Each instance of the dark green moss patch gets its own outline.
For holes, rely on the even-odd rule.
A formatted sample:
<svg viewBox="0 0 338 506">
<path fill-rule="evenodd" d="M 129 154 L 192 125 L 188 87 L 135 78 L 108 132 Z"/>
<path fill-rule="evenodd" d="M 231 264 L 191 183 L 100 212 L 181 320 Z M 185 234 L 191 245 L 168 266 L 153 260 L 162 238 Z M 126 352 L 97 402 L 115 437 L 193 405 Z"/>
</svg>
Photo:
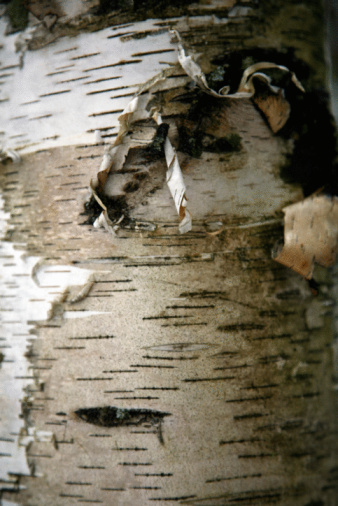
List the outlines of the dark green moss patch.
<svg viewBox="0 0 338 506">
<path fill-rule="evenodd" d="M 216 91 L 217 91 L 224 85 L 226 73 L 226 69 L 224 66 L 220 65 L 206 76 L 207 82 L 210 88 L 215 90 Z"/>
<path fill-rule="evenodd" d="M 123 188 L 124 192 L 128 193 L 132 193 L 138 190 L 139 188 L 139 183 L 136 181 L 133 180 L 125 184 Z"/>
<path fill-rule="evenodd" d="M 95 14 L 98 15 L 105 15 L 110 13 L 111 12 L 121 9 L 131 8 L 132 6 L 132 2 L 129 2 L 125 0 L 100 0 L 99 5 L 95 10 Z"/>
<path fill-rule="evenodd" d="M 179 127 L 179 134 L 180 139 L 179 146 L 179 150 L 185 152 L 191 156 L 196 158 L 200 157 L 203 151 L 210 152 L 220 153 L 238 151 L 241 149 L 241 137 L 235 133 L 231 133 L 223 137 L 218 137 L 208 134 L 204 134 L 202 130 L 196 130 L 190 135 L 185 127 Z"/>
<path fill-rule="evenodd" d="M 203 148 L 206 151 L 220 153 L 224 152 L 228 152 L 239 151 L 241 148 L 241 136 L 235 133 L 232 133 L 226 136 L 218 138 L 212 137 L 214 136 L 208 135 L 204 136 L 202 140 Z"/>
<path fill-rule="evenodd" d="M 156 14 L 160 14 L 169 7 L 181 8 L 197 2 L 194 0 L 170 0 L 170 3 L 166 0 L 134 0 L 134 10 L 138 10 L 143 9 L 148 11 L 152 11 Z"/>
<path fill-rule="evenodd" d="M 197 3 L 193 0 L 172 0 L 169 2 L 166 0 L 100 0 L 99 6 L 94 9 L 93 13 L 97 15 L 104 16 L 112 12 L 120 10 L 132 13 L 144 13 L 148 18 L 155 17 L 164 17 L 168 11 L 174 9 L 178 12 L 193 3 Z"/>
<path fill-rule="evenodd" d="M 15 32 L 23 30 L 27 27 L 28 21 L 28 11 L 25 6 L 25 0 L 11 0 L 8 5 L 6 9 L 6 14 L 9 18 L 11 23 L 12 31 Z"/>
<path fill-rule="evenodd" d="M 169 130 L 169 126 L 167 123 L 163 123 L 158 126 L 155 136 L 153 140 L 150 145 L 146 149 L 146 156 L 155 157 L 164 157 L 164 144 Z"/>
<path fill-rule="evenodd" d="M 189 134 L 188 130 L 183 126 L 179 128 L 179 145 L 178 149 L 181 151 L 186 153 L 193 157 L 197 158 L 201 156 L 202 152 L 203 152 L 202 145 L 201 133 L 195 131 L 194 134 Z"/>
<path fill-rule="evenodd" d="M 100 194 L 100 199 L 107 208 L 108 216 L 112 221 L 118 221 L 123 215 L 123 219 L 120 226 L 128 224 L 131 221 L 129 217 L 129 211 L 125 195 L 119 195 L 112 197 L 108 197 L 104 194 Z M 91 196 L 90 200 L 84 204 L 84 211 L 81 215 L 87 215 L 88 217 L 86 221 L 81 224 L 83 225 L 94 224 L 95 220 L 99 217 L 103 210 L 96 200 L 94 196 Z"/>
</svg>

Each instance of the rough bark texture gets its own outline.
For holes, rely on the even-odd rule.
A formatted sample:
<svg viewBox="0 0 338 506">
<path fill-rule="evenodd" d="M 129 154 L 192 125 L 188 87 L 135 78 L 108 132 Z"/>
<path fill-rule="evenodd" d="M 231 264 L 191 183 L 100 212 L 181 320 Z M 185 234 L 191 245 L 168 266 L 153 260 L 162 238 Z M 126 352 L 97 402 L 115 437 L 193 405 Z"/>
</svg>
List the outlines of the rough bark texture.
<svg viewBox="0 0 338 506">
<path fill-rule="evenodd" d="M 157 19 L 147 33 L 161 59 L 171 54 L 166 41 L 155 47 L 158 27 L 178 28 L 188 49 L 201 54 L 200 63 L 206 73 L 224 64 L 234 87 L 246 63 L 273 58 L 296 72 L 307 90 L 306 106 L 321 114 L 324 147 L 311 143 L 315 121 L 290 90 L 290 104 L 305 117 L 292 116 L 280 135 L 274 135 L 251 99 L 228 102 L 199 93 L 179 68 L 155 95 L 164 119 L 177 133 L 178 154 L 186 183 L 194 230 L 182 236 L 178 233 L 176 212 L 165 182 L 165 161 L 136 150 L 130 154 L 123 174 L 110 176 L 109 188 L 123 188 L 125 211 L 134 219 L 157 224 L 156 232 L 120 230 L 116 237 L 93 227 L 91 210 L 84 208 L 90 178 L 95 174 L 104 151 L 102 139 L 95 143 L 93 131 L 115 138 L 118 111 L 125 106 L 139 81 L 129 77 L 129 65 L 120 81 L 128 82 L 124 97 L 111 96 L 120 106 L 94 99 L 112 92 L 108 79 L 121 56 L 114 54 L 102 65 L 75 66 L 90 54 L 101 52 L 100 42 L 86 53 L 71 53 L 66 85 L 72 100 L 84 93 L 80 78 L 87 79 L 86 99 L 69 112 L 59 100 L 58 109 L 35 116 L 34 96 L 28 105 L 12 105 L 11 121 L 19 121 L 24 106 L 30 109 L 21 124 L 26 140 L 15 146 L 24 153 L 20 166 L 9 163 L 1 167 L 0 179 L 9 228 L 0 259 L 5 279 L 2 296 L 4 303 L 1 376 L 12 387 L 18 383 L 23 419 L 5 423 L 2 434 L 2 499 L 29 506 L 88 504 L 125 505 L 164 504 L 334 506 L 336 472 L 332 374 L 333 317 L 330 272 L 316 269 L 321 292 L 314 298 L 305 279 L 271 260 L 271 249 L 282 236 L 282 207 L 301 198 L 321 185 L 331 185 L 332 135 L 322 90 L 324 79 L 321 2 L 214 2 L 203 5 L 193 4 L 190 18 Z M 23 69 L 41 53 L 60 72 L 68 70 L 57 58 L 78 45 L 76 35 L 25 55 Z M 12 343 L 30 342 L 28 372 L 23 358 L 22 371 L 13 376 Z M 42 133 L 67 114 L 75 118 L 67 142 L 61 126 L 58 139 Z M 139 40 L 145 28 L 137 23 L 112 29 L 113 36 Z M 107 21 L 116 23 L 142 15 L 133 10 L 108 15 Z M 310 166 L 311 178 L 299 172 L 290 183 L 295 161 Z M 18 468 L 17 451 L 22 444 L 30 466 Z M 144 136 L 152 139 L 157 128 L 147 121 L 140 126 Z M 141 167 L 145 175 L 135 192 L 127 191 Z M 90 28 L 103 28 L 104 15 L 98 10 Z M 324 171 L 310 165 L 322 148 Z M 308 159 L 296 142 L 308 134 Z M 159 64 L 144 52 L 137 57 L 152 68 Z M 77 30 L 65 24 L 54 29 L 64 36 Z M 89 34 L 91 41 L 107 40 L 101 31 Z M 153 16 L 150 5 L 143 7 L 142 18 Z M 39 90 L 35 99 L 44 104 L 49 98 Z M 35 133 L 29 127 L 35 117 L 40 124 Z M 49 93 L 61 90 L 53 80 Z M 281 169 L 289 175 L 289 182 L 281 179 Z M 223 141 L 241 138 L 235 146 Z M 34 45 L 44 46 L 43 35 Z M 174 15 L 182 14 L 176 5 Z"/>
</svg>

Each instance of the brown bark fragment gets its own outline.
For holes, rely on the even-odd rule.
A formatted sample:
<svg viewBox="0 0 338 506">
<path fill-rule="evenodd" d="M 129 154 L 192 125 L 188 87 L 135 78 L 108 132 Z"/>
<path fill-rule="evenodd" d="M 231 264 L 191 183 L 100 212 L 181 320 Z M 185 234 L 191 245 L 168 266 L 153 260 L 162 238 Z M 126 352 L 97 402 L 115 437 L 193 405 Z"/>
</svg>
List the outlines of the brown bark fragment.
<svg viewBox="0 0 338 506">
<path fill-rule="evenodd" d="M 312 276 L 315 262 L 325 267 L 329 267 L 335 263 L 337 249 L 338 235 L 338 199 L 335 197 L 329 197 L 322 195 L 315 195 L 283 209 L 285 216 L 284 247 L 274 255 L 274 259 L 278 262 L 286 266 L 291 268 L 309 280 Z"/>
</svg>

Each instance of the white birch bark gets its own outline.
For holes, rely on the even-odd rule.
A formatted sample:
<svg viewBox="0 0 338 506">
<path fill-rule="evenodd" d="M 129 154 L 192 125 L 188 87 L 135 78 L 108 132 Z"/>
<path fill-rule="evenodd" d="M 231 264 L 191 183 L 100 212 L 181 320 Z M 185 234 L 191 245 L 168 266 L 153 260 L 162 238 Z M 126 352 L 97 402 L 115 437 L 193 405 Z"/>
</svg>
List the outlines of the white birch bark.
<svg viewBox="0 0 338 506">
<path fill-rule="evenodd" d="M 241 137 L 241 150 L 227 153 L 206 152 L 196 159 L 178 150 L 193 226 L 191 233 L 179 234 L 176 209 L 165 181 L 166 165 L 164 157 L 152 160 L 135 151 L 127 161 L 124 173 L 109 175 L 108 186 L 112 195 L 125 192 L 134 220 L 156 224 L 155 232 L 120 229 L 115 236 L 85 223 L 83 212 L 90 181 L 95 177 L 106 148 L 118 135 L 118 118 L 139 86 L 157 73 L 177 63 L 177 53 L 167 28 L 177 28 L 191 51 L 202 53 L 200 61 L 205 72 L 212 70 L 211 60 L 225 50 L 264 45 L 278 49 L 294 46 L 318 80 L 324 64 L 314 54 L 316 37 L 301 40 L 300 16 L 311 26 L 311 7 L 286 5 L 283 14 L 272 13 L 264 34 L 254 29 L 256 10 L 253 2 L 213 2 L 193 8 L 191 17 L 146 20 L 107 27 L 91 33 L 80 31 L 24 54 L 22 67 L 14 46 L 17 34 L 2 36 L 1 79 L 1 125 L 3 149 L 20 153 L 22 162 L 2 164 L 0 177 L 3 203 L 1 257 L 1 389 L 0 478 L 2 504 L 43 505 L 103 504 L 110 505 L 181 504 L 212 505 L 234 504 L 333 505 L 335 468 L 331 346 L 333 337 L 330 274 L 318 268 L 321 294 L 315 299 L 303 278 L 271 260 L 271 249 L 282 234 L 282 207 L 302 199 L 301 186 L 285 183 L 279 175 L 292 143 L 274 135 L 250 99 L 218 104 L 206 119 L 206 132 L 223 138 L 231 132 Z M 189 77 L 178 66 L 153 95 L 177 142 L 177 127 L 187 115 L 191 103 L 172 100 L 189 91 Z M 135 194 L 123 190 L 136 170 L 148 174 Z M 140 123 L 138 133 L 148 144 L 157 130 L 154 123 Z M 0 20 L 3 35 L 6 23 L 3 16 Z"/>
</svg>

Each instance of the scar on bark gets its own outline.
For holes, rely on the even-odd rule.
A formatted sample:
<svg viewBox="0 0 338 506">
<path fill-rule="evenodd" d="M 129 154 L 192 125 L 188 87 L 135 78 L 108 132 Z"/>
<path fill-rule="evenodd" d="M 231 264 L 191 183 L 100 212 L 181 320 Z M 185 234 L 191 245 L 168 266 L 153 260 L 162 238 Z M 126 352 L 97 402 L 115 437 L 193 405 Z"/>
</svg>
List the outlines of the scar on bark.
<svg viewBox="0 0 338 506">
<path fill-rule="evenodd" d="M 110 406 L 105 406 L 103 407 L 82 408 L 75 411 L 75 415 L 82 420 L 88 423 L 95 425 L 106 427 L 137 426 L 152 427 L 156 429 L 159 440 L 161 444 L 164 444 L 162 432 L 162 423 L 165 416 L 170 416 L 170 413 L 153 410 L 143 409 L 129 409 Z"/>
</svg>

